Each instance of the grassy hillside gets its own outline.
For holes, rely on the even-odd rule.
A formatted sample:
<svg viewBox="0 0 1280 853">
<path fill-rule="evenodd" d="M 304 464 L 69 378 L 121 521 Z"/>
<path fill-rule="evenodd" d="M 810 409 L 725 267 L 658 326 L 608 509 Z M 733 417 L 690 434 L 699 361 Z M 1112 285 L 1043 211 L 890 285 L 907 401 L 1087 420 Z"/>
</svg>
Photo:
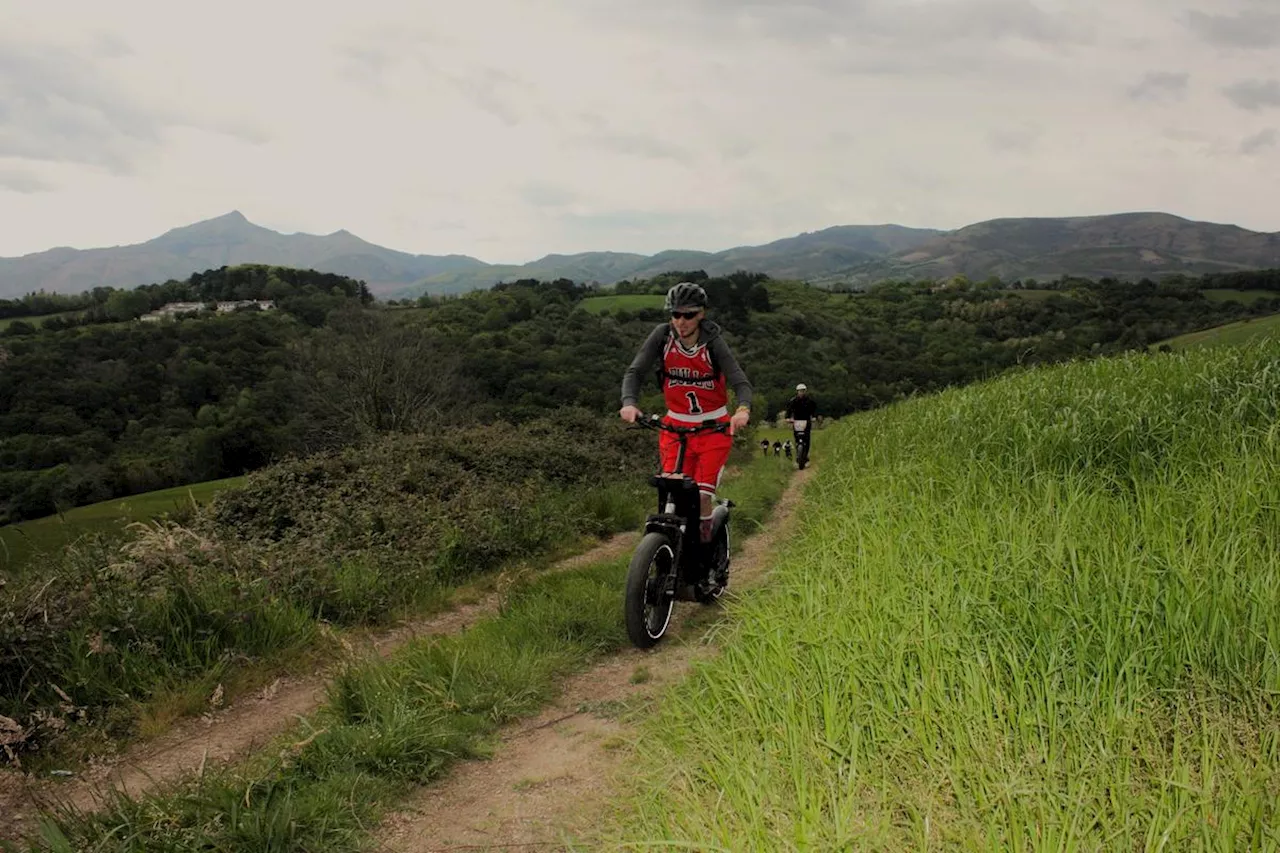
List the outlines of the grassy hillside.
<svg viewBox="0 0 1280 853">
<path fill-rule="evenodd" d="M 1148 349 L 1158 349 L 1166 344 L 1175 350 L 1206 346 L 1241 344 L 1257 338 L 1273 338 L 1280 335 L 1280 314 L 1256 318 L 1251 318 L 1182 335 L 1152 344 Z"/>
<path fill-rule="evenodd" d="M 1277 298 L 1276 292 L 1264 290 L 1237 290 L 1225 288 L 1211 288 L 1204 290 L 1205 298 L 1211 301 L 1233 301 L 1251 304 L 1260 300 Z"/>
<path fill-rule="evenodd" d="M 1280 429 L 1280 340 L 1250 346 L 1134 356 L 1042 369 L 852 417 L 827 433 L 823 465 L 807 493 L 801 529 L 774 573 L 770 591 L 740 604 L 720 658 L 705 665 L 650 718 L 642 782 L 618 832 L 633 850 L 664 846 L 733 850 L 1099 850 L 1275 849 L 1280 798 Z"/>
<path fill-rule="evenodd" d="M 68 311 L 34 316 L 8 317 L 0 318 L 0 331 L 7 328 L 15 322 L 24 322 L 34 327 L 39 328 L 44 321 L 54 318 L 71 317 L 79 315 L 83 312 L 77 311 Z"/>
<path fill-rule="evenodd" d="M 634 311 L 649 309 L 661 309 L 664 302 L 664 296 L 653 294 L 624 294 L 595 297 L 584 299 L 579 306 L 584 310 L 594 314 L 601 314 L 605 312 Z"/>
<path fill-rule="evenodd" d="M 86 534 L 119 532 L 130 523 L 149 520 L 168 512 L 184 509 L 192 504 L 203 504 L 222 490 L 242 484 L 246 478 L 241 476 L 155 491 L 71 509 L 66 513 L 0 527 L 0 574 L 19 571 L 38 555 L 55 553 Z"/>
</svg>

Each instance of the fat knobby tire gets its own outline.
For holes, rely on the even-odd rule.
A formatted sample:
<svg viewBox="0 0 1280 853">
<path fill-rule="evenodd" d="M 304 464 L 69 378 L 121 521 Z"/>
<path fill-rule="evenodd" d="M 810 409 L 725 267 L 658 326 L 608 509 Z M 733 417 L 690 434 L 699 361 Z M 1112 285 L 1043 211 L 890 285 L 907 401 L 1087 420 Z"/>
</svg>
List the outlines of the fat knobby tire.
<svg viewBox="0 0 1280 853">
<path fill-rule="evenodd" d="M 660 532 L 649 532 L 642 538 L 633 555 L 628 570 L 625 597 L 625 620 L 628 636 L 636 647 L 644 649 L 653 647 L 662 637 L 666 630 L 674 604 L 674 599 L 668 599 L 665 604 L 666 612 L 661 621 L 663 626 L 656 636 L 651 636 L 645 618 L 645 594 L 651 564 L 662 548 L 672 549 L 668 538 Z M 674 571 L 675 567 L 671 565 L 670 570 Z"/>
</svg>

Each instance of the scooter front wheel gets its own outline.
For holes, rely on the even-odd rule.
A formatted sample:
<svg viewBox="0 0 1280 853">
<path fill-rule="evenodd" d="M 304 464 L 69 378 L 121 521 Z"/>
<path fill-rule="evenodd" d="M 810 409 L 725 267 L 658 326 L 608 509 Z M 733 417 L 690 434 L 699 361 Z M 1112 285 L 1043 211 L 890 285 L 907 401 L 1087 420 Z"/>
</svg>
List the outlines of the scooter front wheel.
<svg viewBox="0 0 1280 853">
<path fill-rule="evenodd" d="M 630 640 L 636 647 L 645 649 L 653 647 L 664 635 L 669 624 L 674 605 L 674 595 L 669 582 L 675 570 L 675 553 L 667 536 L 658 532 L 650 532 L 643 537 L 634 553 L 628 569 L 624 604 L 626 628 Z"/>
</svg>

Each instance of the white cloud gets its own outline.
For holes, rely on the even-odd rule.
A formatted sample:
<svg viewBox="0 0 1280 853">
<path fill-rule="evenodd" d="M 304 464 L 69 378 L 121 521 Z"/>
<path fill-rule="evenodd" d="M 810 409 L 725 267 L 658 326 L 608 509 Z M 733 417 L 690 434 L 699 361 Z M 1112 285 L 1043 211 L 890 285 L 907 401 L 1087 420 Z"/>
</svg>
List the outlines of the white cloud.
<svg viewBox="0 0 1280 853">
<path fill-rule="evenodd" d="M 724 248 L 837 224 L 892 221 L 915 226 L 954 227 L 995 216 L 1058 215 L 1153 209 L 1269 230 L 1280 230 L 1280 215 L 1257 186 L 1280 178 L 1280 166 L 1246 150 L 1240 140 L 1265 139 L 1267 110 L 1240 111 L 1227 96 L 1242 81 L 1280 78 L 1278 60 L 1253 48 L 1252 24 L 1271 20 L 1250 3 L 1169 3 L 1164 0 L 757 0 L 651 0 L 647 2 L 487 0 L 429 4 L 396 0 L 300 7 L 235 0 L 200 8 L 142 0 L 116 4 L 50 0 L 6 21 L 0 48 L 0 255 L 142 241 L 174 226 L 237 209 L 268 228 L 326 233 L 342 228 L 393 248 L 430 253 L 464 252 L 495 262 L 522 262 L 550 252 Z"/>
</svg>

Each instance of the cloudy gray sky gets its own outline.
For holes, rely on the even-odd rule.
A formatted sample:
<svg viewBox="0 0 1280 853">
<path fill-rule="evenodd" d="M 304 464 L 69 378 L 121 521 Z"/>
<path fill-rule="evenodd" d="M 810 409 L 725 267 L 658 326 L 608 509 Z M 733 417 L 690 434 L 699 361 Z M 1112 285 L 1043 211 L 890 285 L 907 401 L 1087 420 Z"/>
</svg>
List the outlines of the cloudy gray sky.
<svg viewBox="0 0 1280 853">
<path fill-rule="evenodd" d="M 142 0 L 0 0 L 0 257 L 67 245 L 85 247 L 141 242 L 170 228 L 238 209 L 254 222 L 283 232 L 327 233 L 344 228 L 381 245 L 422 253 L 463 252 L 491 262 L 523 262 L 551 252 L 727 248 L 838 224 L 882 223 L 948 228 L 999 216 L 1051 216 L 1152 209 L 1266 231 L 1280 230 L 1280 6 L 1273 0 L 561 0 L 374 0 L 306 5 L 269 0 L 191 4 Z"/>
</svg>

